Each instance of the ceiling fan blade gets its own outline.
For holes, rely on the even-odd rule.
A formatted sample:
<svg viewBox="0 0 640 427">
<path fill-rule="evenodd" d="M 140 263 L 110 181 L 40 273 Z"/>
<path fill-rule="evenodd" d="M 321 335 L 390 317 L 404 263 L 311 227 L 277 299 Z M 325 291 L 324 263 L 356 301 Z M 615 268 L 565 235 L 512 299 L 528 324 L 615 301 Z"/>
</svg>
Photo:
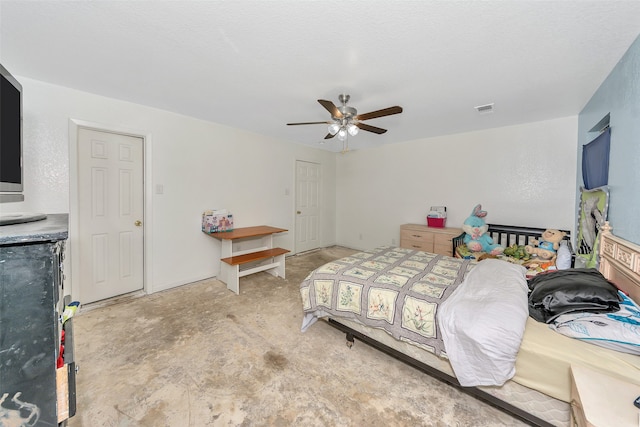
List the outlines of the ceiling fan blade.
<svg viewBox="0 0 640 427">
<path fill-rule="evenodd" d="M 333 134 L 329 133 L 323 138 L 326 139 L 330 139 L 334 137 L 336 135 L 331 135 Z"/>
<path fill-rule="evenodd" d="M 324 121 L 320 121 L 322 122 L 307 122 L 291 123 L 287 123 L 287 125 L 301 125 L 318 124 L 329 124 L 333 122 Z"/>
<path fill-rule="evenodd" d="M 373 126 L 363 123 L 356 123 L 356 126 L 362 130 L 372 132 L 378 134 L 382 134 L 386 132 L 388 130 Z"/>
<path fill-rule="evenodd" d="M 318 102 L 328 111 L 329 111 L 333 118 L 334 117 L 335 117 L 339 119 L 343 117 L 343 115 L 338 109 L 333 102 L 326 100 L 319 99 Z"/>
<path fill-rule="evenodd" d="M 362 114 L 355 116 L 355 120 L 366 120 L 400 113 L 404 110 L 399 106 L 394 106 L 383 109 L 367 113 Z"/>
</svg>

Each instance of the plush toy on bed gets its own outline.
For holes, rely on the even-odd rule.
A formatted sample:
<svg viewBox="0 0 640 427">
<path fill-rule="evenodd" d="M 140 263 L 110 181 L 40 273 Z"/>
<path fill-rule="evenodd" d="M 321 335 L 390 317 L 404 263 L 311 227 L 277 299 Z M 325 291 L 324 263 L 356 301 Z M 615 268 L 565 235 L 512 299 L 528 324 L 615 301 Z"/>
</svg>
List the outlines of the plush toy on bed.
<svg viewBox="0 0 640 427">
<path fill-rule="evenodd" d="M 547 229 L 542 234 L 540 240 L 534 239 L 530 240 L 530 245 L 525 245 L 525 250 L 530 254 L 536 256 L 540 259 L 551 261 L 555 259 L 557 251 L 560 247 L 560 243 L 566 235 L 566 233 L 555 229 Z"/>
<path fill-rule="evenodd" d="M 467 245 L 468 249 L 474 252 L 485 252 L 494 255 L 498 255 L 505 251 L 503 247 L 497 244 L 494 244 L 493 239 L 488 234 L 484 234 L 488 231 L 488 227 L 483 218 L 487 215 L 486 211 L 481 210 L 481 205 L 479 204 L 474 207 L 471 215 L 465 220 L 461 229 L 466 233 L 464 237 L 463 242 Z"/>
</svg>

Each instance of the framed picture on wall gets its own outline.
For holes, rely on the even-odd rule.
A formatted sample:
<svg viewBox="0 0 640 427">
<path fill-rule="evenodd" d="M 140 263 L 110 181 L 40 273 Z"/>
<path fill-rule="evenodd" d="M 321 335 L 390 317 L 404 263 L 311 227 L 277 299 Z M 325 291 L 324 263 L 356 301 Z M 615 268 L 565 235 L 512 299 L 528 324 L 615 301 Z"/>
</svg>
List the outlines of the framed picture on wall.
<svg viewBox="0 0 640 427">
<path fill-rule="evenodd" d="M 597 261 L 597 243 L 600 230 L 607 218 L 608 205 L 609 201 L 609 190 L 607 186 L 600 187 L 588 190 L 584 188 L 580 188 L 580 205 L 578 211 L 577 255 L 584 260 L 585 267 L 595 268 Z"/>
</svg>

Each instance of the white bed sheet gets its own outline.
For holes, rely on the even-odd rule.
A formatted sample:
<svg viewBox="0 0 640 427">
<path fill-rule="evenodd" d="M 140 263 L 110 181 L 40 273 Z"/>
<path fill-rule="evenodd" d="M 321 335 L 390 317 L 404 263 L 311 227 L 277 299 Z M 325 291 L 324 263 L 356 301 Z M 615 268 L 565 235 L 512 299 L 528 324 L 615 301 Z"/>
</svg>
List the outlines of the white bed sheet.
<svg viewBox="0 0 640 427">
<path fill-rule="evenodd" d="M 548 395 L 566 402 L 570 402 L 570 364 L 582 365 L 606 374 L 623 378 L 630 382 L 640 385 L 640 356 L 614 351 L 564 336 L 550 329 L 548 325 L 528 318 L 524 336 L 516 363 L 516 373 L 513 380 L 523 385 L 540 391 Z"/>
<path fill-rule="evenodd" d="M 493 259 L 488 259 L 481 262 L 472 269 L 451 296 L 439 306 L 437 316 L 446 352 L 458 380 L 462 386 L 500 386 L 515 375 L 515 363 L 528 316 L 527 285 L 525 277 L 526 269 L 522 266 Z"/>
</svg>

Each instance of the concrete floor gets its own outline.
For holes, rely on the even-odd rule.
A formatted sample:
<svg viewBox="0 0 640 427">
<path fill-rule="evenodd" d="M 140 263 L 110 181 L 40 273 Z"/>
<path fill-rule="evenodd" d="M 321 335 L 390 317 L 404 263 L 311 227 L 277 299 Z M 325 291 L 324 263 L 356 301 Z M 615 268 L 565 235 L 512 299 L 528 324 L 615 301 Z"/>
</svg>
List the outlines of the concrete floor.
<svg viewBox="0 0 640 427">
<path fill-rule="evenodd" d="M 335 247 L 287 258 L 287 279 L 276 278 L 263 272 L 240 279 L 240 296 L 228 291 L 223 283 L 213 279 L 138 298 L 121 300 L 95 308 L 83 307 L 74 319 L 76 360 L 80 367 L 77 379 L 77 414 L 68 423 L 69 427 L 120 426 L 519 426 L 523 423 L 360 342 L 350 349 L 345 345 L 345 335 L 321 321 L 304 333 L 300 332 L 302 317 L 299 284 L 311 270 L 333 259 L 350 254 L 351 250 Z"/>
</svg>

